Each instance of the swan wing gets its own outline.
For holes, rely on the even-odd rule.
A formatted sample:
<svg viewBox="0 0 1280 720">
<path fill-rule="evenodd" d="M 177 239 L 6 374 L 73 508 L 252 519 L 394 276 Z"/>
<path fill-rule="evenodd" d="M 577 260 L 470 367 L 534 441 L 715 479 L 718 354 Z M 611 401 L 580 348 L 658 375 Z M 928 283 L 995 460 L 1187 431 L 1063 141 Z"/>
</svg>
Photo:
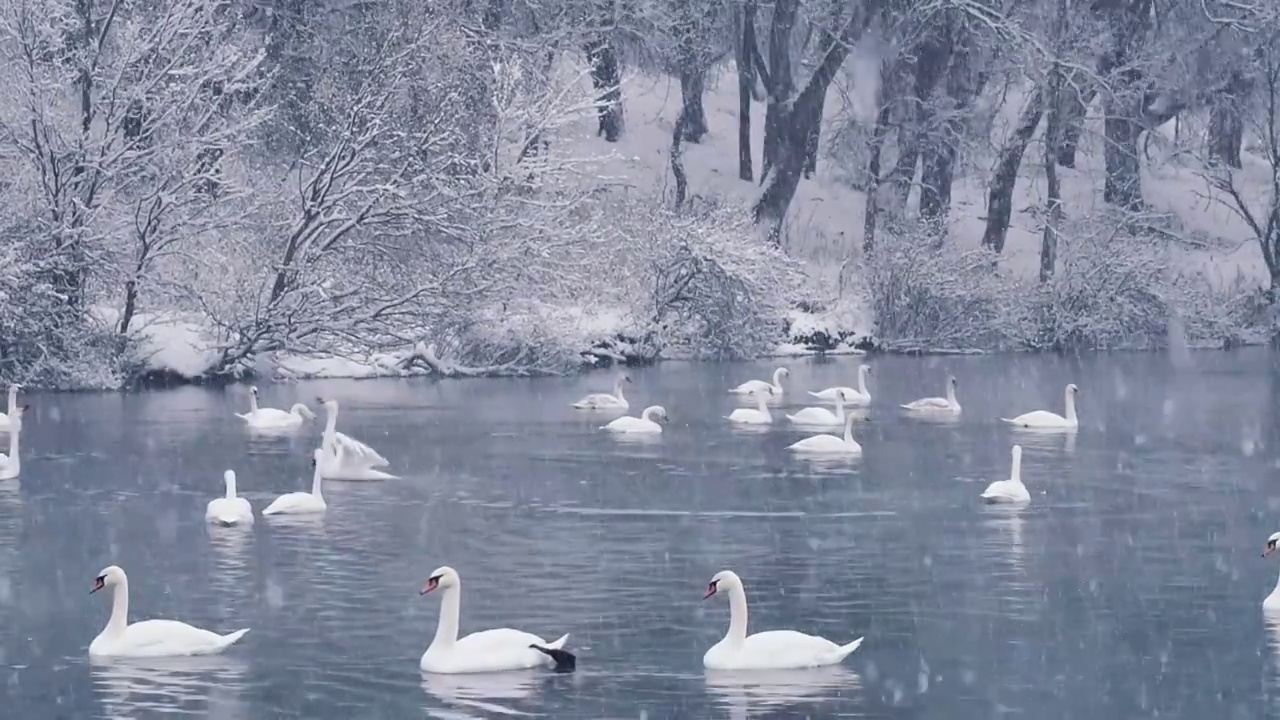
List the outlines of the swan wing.
<svg viewBox="0 0 1280 720">
<path fill-rule="evenodd" d="M 1064 417 L 1052 412 L 1042 410 L 1038 410 L 1022 414 L 1011 419 L 1001 418 L 1005 423 L 1026 427 L 1065 427 L 1069 425 L 1068 421 Z"/>
<path fill-rule="evenodd" d="M 749 380 L 731 389 L 729 392 L 736 394 L 748 394 L 754 392 L 766 392 L 773 388 L 771 383 L 759 380 Z"/>
<path fill-rule="evenodd" d="M 656 423 L 640 418 L 626 416 L 613 420 L 601 428 L 612 432 L 625 433 L 648 433 L 661 432 L 661 427 Z"/>
<path fill-rule="evenodd" d="M 349 463 L 354 463 L 370 467 L 380 467 L 389 465 L 388 461 L 376 451 L 366 444 L 340 432 L 334 432 L 334 441 L 338 455 L 344 464 Z"/>
<path fill-rule="evenodd" d="M 438 651 L 434 646 L 428 648 L 421 661 L 421 668 L 429 672 L 446 673 L 498 672 L 556 665 L 548 654 L 530 647 L 536 645 L 549 649 L 560 650 L 567 639 L 567 635 L 552 643 L 548 643 L 537 635 L 509 628 L 499 628 L 473 633 L 457 640 L 452 647 Z"/>
<path fill-rule="evenodd" d="M 94 640 L 89 653 L 104 656 L 133 657 L 156 657 L 202 655 L 218 653 L 238 640 L 249 630 L 245 629 L 226 635 L 222 635 L 174 620 L 148 620 L 128 625 L 122 635 L 106 643 Z"/>
<path fill-rule="evenodd" d="M 572 404 L 572 408 L 581 409 L 624 408 L 629 408 L 629 401 L 621 400 L 613 394 L 603 393 L 594 393 L 586 396 Z"/>
<path fill-rule="evenodd" d="M 982 494 L 980 498 L 992 502 L 1016 502 L 1029 501 L 1030 496 L 1024 484 L 1007 480 L 993 481 Z"/>
<path fill-rule="evenodd" d="M 808 407 L 799 411 L 793 415 L 787 415 L 788 419 L 797 424 L 818 424 L 822 425 L 843 424 L 843 421 L 834 413 L 824 408 L 812 407 Z"/>
<path fill-rule="evenodd" d="M 325 502 L 308 492 L 294 492 L 280 496 L 262 511 L 262 515 L 269 515 L 289 513 L 322 512 L 327 508 Z"/>
<path fill-rule="evenodd" d="M 856 443 L 851 446 L 846 444 L 842 438 L 827 434 L 823 434 L 802 439 L 787 447 L 792 451 L 814 453 L 846 453 L 855 454 L 860 452 L 861 448 Z"/>
<path fill-rule="evenodd" d="M 749 408 L 737 408 L 726 418 L 731 421 L 741 423 L 759 424 L 768 423 L 769 419 L 757 409 Z"/>
<path fill-rule="evenodd" d="M 916 400 L 907 404 L 901 405 L 902 408 L 909 410 L 951 410 L 951 405 L 945 398 L 935 397 L 929 397 Z"/>
<path fill-rule="evenodd" d="M 748 636 L 737 651 L 726 653 L 724 658 L 707 658 L 708 662 L 720 665 L 725 669 L 794 669 L 816 667 L 838 663 L 861 644 L 861 639 L 842 647 L 824 638 L 789 630 L 763 632 Z"/>
<path fill-rule="evenodd" d="M 207 504 L 206 521 L 220 523 L 226 525 L 233 525 L 239 523 L 249 524 L 253 522 L 253 516 L 251 507 L 245 498 L 227 498 L 215 498 Z"/>
</svg>

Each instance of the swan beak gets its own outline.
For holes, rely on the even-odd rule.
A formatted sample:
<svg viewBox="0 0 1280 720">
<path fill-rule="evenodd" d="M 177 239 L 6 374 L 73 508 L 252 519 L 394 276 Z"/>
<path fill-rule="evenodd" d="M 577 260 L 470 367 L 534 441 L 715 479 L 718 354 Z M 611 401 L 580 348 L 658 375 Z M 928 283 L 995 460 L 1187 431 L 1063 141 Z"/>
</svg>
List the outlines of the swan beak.
<svg viewBox="0 0 1280 720">
<path fill-rule="evenodd" d="M 420 595 L 425 595 L 437 589 L 439 582 L 439 577 L 431 577 L 427 582 L 420 592 Z"/>
<path fill-rule="evenodd" d="M 1274 544 L 1268 544 L 1261 556 L 1265 558 L 1275 551 L 1277 546 L 1273 543 Z"/>
<path fill-rule="evenodd" d="M 709 584 L 708 588 L 703 598 L 704 600 L 709 598 L 716 594 L 717 590 L 717 584 L 713 582 Z"/>
<path fill-rule="evenodd" d="M 97 591 L 102 590 L 105 586 L 105 582 L 104 577 L 100 576 L 95 578 L 94 585 L 90 592 L 90 594 L 96 593 Z"/>
</svg>

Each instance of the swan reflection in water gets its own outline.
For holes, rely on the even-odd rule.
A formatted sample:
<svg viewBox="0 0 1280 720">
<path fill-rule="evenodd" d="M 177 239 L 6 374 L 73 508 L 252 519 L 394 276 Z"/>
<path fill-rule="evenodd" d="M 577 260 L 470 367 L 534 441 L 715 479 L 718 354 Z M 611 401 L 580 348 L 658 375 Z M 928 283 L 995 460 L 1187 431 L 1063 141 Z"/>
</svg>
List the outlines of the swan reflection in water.
<svg viewBox="0 0 1280 720">
<path fill-rule="evenodd" d="M 222 720 L 236 720 L 249 717 L 248 707 L 239 696 L 248 667 L 246 663 L 229 656 L 198 656 L 192 657 L 109 659 L 90 659 L 91 682 L 96 694 L 100 695 L 109 718 L 115 719 L 155 717 L 157 713 L 184 712 Z"/>
<path fill-rule="evenodd" d="M 986 547 L 1005 555 L 1016 570 L 1020 571 L 1024 570 L 1024 549 L 1023 536 L 1024 522 L 1023 515 L 1027 505 L 1020 503 L 989 503 L 982 506 L 982 525 L 993 532 L 983 543 Z"/>
<path fill-rule="evenodd" d="M 763 671 L 725 671 L 707 670 L 705 676 L 707 690 L 725 705 L 731 718 L 738 720 L 747 718 L 750 710 L 774 709 L 795 704 L 820 702 L 833 699 L 850 697 L 861 689 L 861 681 L 856 672 L 841 666 L 829 666 L 812 669 Z"/>
<path fill-rule="evenodd" d="M 427 694 L 448 705 L 479 710 L 488 713 L 507 715 L 523 715 L 529 714 L 506 706 L 501 701 L 519 701 L 531 699 L 537 692 L 539 679 L 547 679 L 546 673 L 534 669 L 493 673 L 451 674 L 422 673 L 422 687 Z"/>
</svg>

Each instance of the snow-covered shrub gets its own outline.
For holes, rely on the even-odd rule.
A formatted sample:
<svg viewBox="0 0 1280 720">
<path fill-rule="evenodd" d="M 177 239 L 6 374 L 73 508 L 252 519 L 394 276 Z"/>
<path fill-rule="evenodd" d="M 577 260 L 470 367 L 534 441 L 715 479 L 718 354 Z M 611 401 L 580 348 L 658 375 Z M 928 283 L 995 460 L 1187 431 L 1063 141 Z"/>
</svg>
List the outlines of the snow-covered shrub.
<svg viewBox="0 0 1280 720">
<path fill-rule="evenodd" d="M 1017 284 L 996 268 L 996 256 L 984 250 L 964 251 L 948 247 L 935 251 L 913 246 L 907 242 L 888 238 L 867 258 L 867 283 L 875 316 L 877 340 L 889 349 L 952 349 L 1005 347 L 1011 340 L 1009 319 L 1017 313 L 1009 304 L 1016 300 Z"/>
<path fill-rule="evenodd" d="M 648 329 L 655 346 L 698 357 L 749 357 L 762 353 L 783 339 L 787 313 L 795 304 L 804 278 L 798 264 L 760 236 L 746 208 L 730 203 L 701 202 L 677 213 L 656 202 L 632 204 L 618 216 L 621 231 L 639 251 L 642 260 L 639 275 L 645 292 Z"/>
</svg>

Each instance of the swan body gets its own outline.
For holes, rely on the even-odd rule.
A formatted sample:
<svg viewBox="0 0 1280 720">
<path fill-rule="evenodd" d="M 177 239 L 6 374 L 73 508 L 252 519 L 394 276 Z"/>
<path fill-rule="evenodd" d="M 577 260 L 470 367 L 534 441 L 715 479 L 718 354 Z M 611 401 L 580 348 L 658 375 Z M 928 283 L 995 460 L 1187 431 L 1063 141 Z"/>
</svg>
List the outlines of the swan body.
<svg viewBox="0 0 1280 720">
<path fill-rule="evenodd" d="M 748 617 L 746 595 L 740 578 L 731 571 L 725 570 L 715 575 L 710 582 L 704 600 L 722 592 L 729 596 L 730 610 L 730 625 L 725 637 L 705 653 L 703 660 L 704 668 L 715 670 L 779 670 L 813 668 L 838 664 L 861 645 L 863 637 L 842 646 L 823 638 L 789 630 L 771 631 L 747 635 Z"/>
<path fill-rule="evenodd" d="M 959 414 L 962 409 L 956 398 L 957 379 L 953 376 L 949 376 L 947 382 L 946 397 L 929 397 L 920 399 L 900 406 L 905 410 L 913 412 L 930 413 L 944 413 Z"/>
<path fill-rule="evenodd" d="M 237 496 L 236 473 L 229 469 L 224 472 L 225 496 L 213 500 L 208 503 L 205 517 L 207 522 L 230 526 L 238 524 L 247 525 L 252 525 L 254 521 L 252 509 L 247 499 Z"/>
<path fill-rule="evenodd" d="M 842 397 L 845 403 L 855 406 L 868 406 L 871 402 L 871 395 L 867 386 L 867 376 L 873 373 L 871 367 L 865 364 L 860 364 L 858 371 L 858 388 L 843 386 L 832 387 L 816 392 L 810 391 L 809 395 L 828 402 L 833 402 Z"/>
<path fill-rule="evenodd" d="M 1026 413 L 1011 419 L 1007 418 L 1000 418 L 1005 422 L 1018 427 L 1037 429 L 1058 429 L 1073 430 L 1078 428 L 1078 420 L 1075 403 L 1075 398 L 1079 391 L 1076 385 L 1068 383 L 1064 392 L 1066 417 L 1047 411 L 1039 410 Z"/>
<path fill-rule="evenodd" d="M 729 392 L 733 394 L 746 395 L 766 393 L 781 397 L 784 393 L 784 389 L 781 383 L 782 379 L 789 376 L 789 370 L 784 367 L 779 367 L 773 372 L 772 383 L 760 380 L 753 380 L 747 381 L 733 388 Z"/>
<path fill-rule="evenodd" d="M 568 633 L 551 643 L 528 632 L 507 628 L 484 630 L 458 639 L 461 583 L 458 573 L 446 565 L 433 571 L 420 595 L 443 589 L 441 607 L 435 636 L 420 660 L 420 669 L 428 673 L 451 674 L 500 672 L 542 667 L 571 671 L 576 665 L 576 656 L 563 649 L 568 639 Z"/>
<path fill-rule="evenodd" d="M 29 405 L 15 407 L 8 415 L 10 419 L 9 438 L 9 454 L 0 453 L 0 480 L 16 479 L 21 475 L 20 445 L 21 429 L 25 412 L 29 409 Z"/>
<path fill-rule="evenodd" d="M 789 420 L 796 424 L 815 426 L 840 426 L 844 424 L 846 418 L 846 414 L 844 409 L 845 393 L 842 391 L 836 394 L 836 413 L 821 407 L 806 407 L 794 414 L 785 415 Z"/>
<path fill-rule="evenodd" d="M 1278 579 L 1276 586 L 1268 596 L 1264 599 L 1263 606 L 1264 610 L 1271 612 L 1280 612 L 1280 579 Z M 1268 540 L 1264 551 L 1262 555 L 1264 558 L 1276 551 L 1278 543 L 1280 543 L 1280 532 L 1276 532 L 1271 535 Z"/>
<path fill-rule="evenodd" d="M 129 624 L 127 619 L 129 602 L 127 576 L 119 566 L 108 566 L 97 575 L 91 594 L 109 587 L 113 588 L 112 611 L 106 627 L 89 645 L 89 656 L 99 658 L 145 658 L 208 655 L 220 653 L 250 631 L 246 628 L 222 635 L 174 620 L 150 620 Z"/>
<path fill-rule="evenodd" d="M 320 463 L 324 455 L 323 449 L 315 449 L 313 453 L 312 465 L 314 466 L 312 489 L 310 492 L 294 492 L 281 495 L 261 512 L 265 516 L 280 514 L 303 514 L 324 513 L 328 508 L 322 494 L 322 478 Z"/>
<path fill-rule="evenodd" d="M 398 479 L 395 475 L 376 469 L 389 465 L 388 461 L 376 451 L 364 443 L 336 430 L 336 423 L 339 410 L 338 400 L 316 398 L 326 410 L 326 424 L 322 438 L 321 448 L 324 452 L 317 465 L 321 473 L 326 479 L 360 481 Z"/>
<path fill-rule="evenodd" d="M 18 406 L 17 400 L 21 385 L 14 383 L 9 386 L 8 391 L 7 413 L 0 413 L 0 432 L 11 432 L 12 424 L 11 418 L 15 412 Z"/>
<path fill-rule="evenodd" d="M 668 422 L 666 411 L 662 406 L 655 405 L 645 408 L 640 417 L 625 416 L 614 419 L 600 428 L 608 431 L 618 433 L 646 433 L 653 434 L 662 432 L 662 423 Z"/>
<path fill-rule="evenodd" d="M 1009 479 L 995 481 L 990 484 L 982 494 L 980 498 L 993 503 L 1025 503 L 1030 501 L 1030 495 L 1028 490 L 1021 480 L 1020 470 L 1021 466 L 1022 448 L 1018 445 L 1014 445 L 1012 449 L 1012 465 Z"/>
<path fill-rule="evenodd" d="M 726 418 L 732 422 L 743 424 L 761 425 L 772 423 L 772 416 L 768 408 L 766 398 L 770 391 L 753 393 L 758 399 L 758 408 L 737 408 Z"/>
<path fill-rule="evenodd" d="M 845 425 L 843 438 L 828 434 L 822 434 L 805 438 L 789 446 L 788 449 L 796 452 L 809 453 L 860 455 L 863 449 L 852 437 L 852 425 L 856 417 L 849 414 L 845 419 Z"/>
<path fill-rule="evenodd" d="M 589 394 L 572 404 L 572 408 L 584 410 L 617 409 L 624 410 L 629 409 L 629 401 L 623 396 L 623 384 L 632 382 L 629 376 L 624 374 L 617 379 L 612 393 L 595 393 Z"/>
<path fill-rule="evenodd" d="M 289 429 L 300 427 L 305 420 L 315 420 L 315 415 L 305 404 L 299 403 L 294 405 L 287 411 L 275 408 L 263 408 L 258 406 L 258 391 L 257 387 L 250 387 L 250 410 L 246 413 L 236 413 L 237 417 L 244 419 L 249 427 L 262 430 Z"/>
</svg>

